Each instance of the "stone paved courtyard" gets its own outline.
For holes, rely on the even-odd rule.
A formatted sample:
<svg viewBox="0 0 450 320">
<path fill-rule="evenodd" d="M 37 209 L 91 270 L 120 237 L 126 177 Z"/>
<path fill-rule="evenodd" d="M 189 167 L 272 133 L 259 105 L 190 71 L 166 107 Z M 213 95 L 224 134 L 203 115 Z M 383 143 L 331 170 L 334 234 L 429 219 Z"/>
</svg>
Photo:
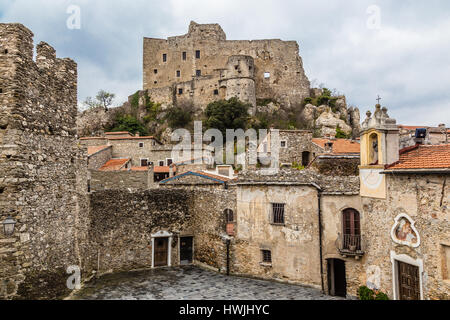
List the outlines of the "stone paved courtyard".
<svg viewBox="0 0 450 320">
<path fill-rule="evenodd" d="M 89 300 L 332 300 L 341 299 L 324 295 L 317 289 L 269 281 L 265 281 L 231 276 L 230 277 L 190 266 L 175 268 L 167 268 L 123 273 L 106 275 L 87 284 L 80 291 L 73 295 L 70 299 Z"/>
</svg>

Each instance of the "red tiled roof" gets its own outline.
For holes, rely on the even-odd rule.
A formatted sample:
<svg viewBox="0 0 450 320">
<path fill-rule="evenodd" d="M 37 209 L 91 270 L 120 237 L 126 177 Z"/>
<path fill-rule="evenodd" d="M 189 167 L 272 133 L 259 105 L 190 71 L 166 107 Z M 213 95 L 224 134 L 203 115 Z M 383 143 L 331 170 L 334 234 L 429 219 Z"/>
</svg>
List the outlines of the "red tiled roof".
<svg viewBox="0 0 450 320">
<path fill-rule="evenodd" d="M 107 146 L 103 145 L 105 146 L 88 146 L 88 156 L 91 156 L 103 150 L 110 148 L 112 146 Z"/>
<path fill-rule="evenodd" d="M 102 171 L 117 171 L 121 170 L 124 165 L 132 159 L 111 159 L 102 166 L 99 170 Z"/>
<path fill-rule="evenodd" d="M 324 149 L 325 149 L 325 144 L 329 142 L 333 143 L 332 152 L 333 154 L 360 153 L 360 143 L 358 142 L 346 139 L 337 139 L 333 140 L 320 138 L 313 138 L 312 141 L 317 145 Z"/>
<path fill-rule="evenodd" d="M 80 138 L 80 140 L 106 140 L 106 138 L 104 137 L 84 137 Z"/>
<path fill-rule="evenodd" d="M 153 136 L 149 136 L 139 137 L 132 136 L 128 137 L 107 137 L 108 140 L 142 140 L 151 139 L 155 140 L 157 139 Z"/>
<path fill-rule="evenodd" d="M 116 135 L 129 134 L 131 137 L 131 133 L 127 131 L 124 131 L 120 132 L 106 132 L 105 135 Z"/>
<path fill-rule="evenodd" d="M 427 128 L 431 128 L 440 129 L 436 127 L 424 126 L 414 126 L 402 125 L 398 125 L 399 128 L 411 131 L 415 131 L 417 129 Z M 450 133 L 450 129 L 447 129 L 447 132 Z"/>
<path fill-rule="evenodd" d="M 400 157 L 399 161 L 390 165 L 386 166 L 386 169 L 394 170 L 409 169 L 450 169 L 450 144 L 446 144 L 442 145 L 418 145 L 400 150 Z"/>
</svg>

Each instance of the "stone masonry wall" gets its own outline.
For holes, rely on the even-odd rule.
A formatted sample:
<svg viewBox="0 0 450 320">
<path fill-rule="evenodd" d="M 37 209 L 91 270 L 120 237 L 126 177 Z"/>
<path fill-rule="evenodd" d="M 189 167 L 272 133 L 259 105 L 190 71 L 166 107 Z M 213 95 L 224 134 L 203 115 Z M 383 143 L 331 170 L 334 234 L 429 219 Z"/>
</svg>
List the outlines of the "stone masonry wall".
<svg viewBox="0 0 450 320">
<path fill-rule="evenodd" d="M 154 189 L 132 193 L 121 190 L 108 190 L 91 194 L 89 235 L 91 248 L 88 269 L 98 269 L 99 273 L 151 267 L 152 261 L 151 235 L 159 231 L 165 231 L 173 233 L 172 258 L 172 265 L 179 265 L 178 241 L 180 236 L 194 236 L 194 262 L 218 270 L 224 271 L 226 267 L 226 247 L 223 238 L 225 231 L 225 217 L 223 213 L 226 208 L 235 209 L 235 190 L 213 190 L 208 188 L 186 189 L 181 187 L 177 189 Z M 211 202 L 215 200 L 215 206 L 211 207 Z"/>
<path fill-rule="evenodd" d="M 36 62 L 33 61 L 33 33 L 20 24 L 0 24 L 0 201 L 1 205 L 0 222 L 10 216 L 17 221 L 14 234 L 9 237 L 0 231 L 0 298 L 55 298 L 66 294 L 66 267 L 83 264 L 87 220 L 84 215 L 87 204 L 85 179 L 86 149 L 78 144 L 76 138 L 77 92 L 77 64 L 69 59 L 57 59 L 54 48 L 43 42 L 37 46 Z"/>
<path fill-rule="evenodd" d="M 91 191 L 94 192 L 105 190 L 146 190 L 150 188 L 153 184 L 153 170 L 141 171 L 102 171 L 90 170 L 90 179 Z"/>
<path fill-rule="evenodd" d="M 100 168 L 108 161 L 112 158 L 112 147 L 110 147 L 102 150 L 88 157 L 88 169 L 94 170 L 98 170 Z"/>
</svg>

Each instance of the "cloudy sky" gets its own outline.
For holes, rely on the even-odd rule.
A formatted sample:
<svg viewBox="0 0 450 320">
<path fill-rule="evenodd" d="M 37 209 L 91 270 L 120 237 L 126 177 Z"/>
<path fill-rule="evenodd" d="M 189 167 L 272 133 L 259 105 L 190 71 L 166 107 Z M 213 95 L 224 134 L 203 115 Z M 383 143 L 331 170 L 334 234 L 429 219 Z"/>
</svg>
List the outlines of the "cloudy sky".
<svg viewBox="0 0 450 320">
<path fill-rule="evenodd" d="M 391 116 L 397 119 L 398 123 L 414 125 L 436 125 L 441 122 L 450 125 L 450 1 L 444 0 L 411 1 L 353 0 L 287 0 L 269 1 L 229 0 L 225 1 L 207 0 L 124 1 L 114 0 L 0 0 L 0 22 L 21 22 L 35 33 L 35 43 L 46 41 L 56 48 L 59 57 L 72 57 L 79 65 L 79 100 L 83 101 L 86 96 L 93 96 L 100 88 L 117 94 L 116 105 L 121 104 L 130 95 L 142 87 L 142 40 L 143 36 L 164 38 L 186 33 L 191 20 L 201 23 L 220 23 L 229 39 L 255 39 L 276 38 L 298 41 L 306 73 L 313 84 L 326 86 L 346 95 L 349 104 L 359 107 L 362 114 L 373 107 L 378 93 L 382 98 L 382 104 L 389 108 Z M 66 12 L 73 5 L 80 7 L 81 29 L 69 29 L 66 24 L 71 15 Z"/>
</svg>

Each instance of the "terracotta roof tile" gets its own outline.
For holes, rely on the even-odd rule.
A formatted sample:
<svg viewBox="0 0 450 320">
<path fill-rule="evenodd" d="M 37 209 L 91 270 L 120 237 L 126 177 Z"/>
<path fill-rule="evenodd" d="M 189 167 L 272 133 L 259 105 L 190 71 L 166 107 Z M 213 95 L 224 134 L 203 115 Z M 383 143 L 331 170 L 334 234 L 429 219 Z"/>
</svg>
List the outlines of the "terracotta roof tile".
<svg viewBox="0 0 450 320">
<path fill-rule="evenodd" d="M 337 139 L 333 140 L 320 138 L 316 138 L 312 139 L 312 141 L 319 146 L 324 149 L 325 149 L 325 144 L 329 142 L 333 143 L 332 152 L 334 154 L 360 153 L 360 144 L 359 142 L 346 139 Z"/>
<path fill-rule="evenodd" d="M 88 156 L 91 156 L 101 151 L 106 149 L 111 148 L 111 146 L 107 146 L 103 145 L 105 146 L 88 146 Z"/>
<path fill-rule="evenodd" d="M 402 149 L 400 152 L 400 156 L 399 161 L 393 164 L 386 166 L 386 169 L 396 170 L 407 169 L 446 169 L 450 168 L 450 144 L 445 144 L 441 145 L 419 145 Z"/>
<path fill-rule="evenodd" d="M 102 171 L 117 171 L 121 170 L 123 166 L 130 161 L 132 160 L 130 159 L 111 159 L 102 166 L 99 170 Z"/>
</svg>

